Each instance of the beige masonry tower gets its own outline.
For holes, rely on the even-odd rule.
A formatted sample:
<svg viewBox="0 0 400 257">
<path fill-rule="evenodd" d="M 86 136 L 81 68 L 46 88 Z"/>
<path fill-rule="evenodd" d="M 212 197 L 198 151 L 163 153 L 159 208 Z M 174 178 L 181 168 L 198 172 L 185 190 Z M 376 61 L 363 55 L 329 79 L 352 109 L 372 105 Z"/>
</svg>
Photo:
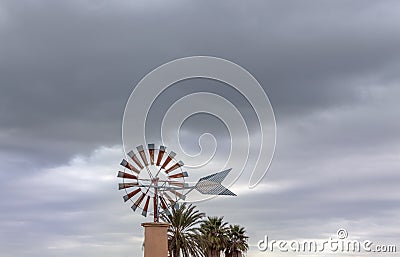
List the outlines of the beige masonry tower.
<svg viewBox="0 0 400 257">
<path fill-rule="evenodd" d="M 140 224 L 145 228 L 144 255 L 144 257 L 168 257 L 168 238 L 167 233 L 169 225 L 168 223 L 154 222 L 149 222 L 148 223 L 144 223 Z"/>
</svg>

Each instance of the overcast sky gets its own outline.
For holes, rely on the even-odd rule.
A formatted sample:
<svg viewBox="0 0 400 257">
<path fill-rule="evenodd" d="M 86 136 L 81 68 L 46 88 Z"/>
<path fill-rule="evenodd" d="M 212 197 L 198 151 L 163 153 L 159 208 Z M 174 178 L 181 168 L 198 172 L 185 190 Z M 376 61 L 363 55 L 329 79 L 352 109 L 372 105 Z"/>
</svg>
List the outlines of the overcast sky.
<svg viewBox="0 0 400 257">
<path fill-rule="evenodd" d="M 143 230 L 139 223 L 150 220 L 132 212 L 122 200 L 123 193 L 116 190 L 118 165 L 123 155 L 121 134 L 123 111 L 134 86 L 149 72 L 163 63 L 186 56 L 205 55 L 221 57 L 239 64 L 254 75 L 267 93 L 275 112 L 278 136 L 275 156 L 269 171 L 259 186 L 251 191 L 239 183 L 232 188 L 239 194 L 236 198 L 219 198 L 198 204 L 198 208 L 209 215 L 225 216 L 226 221 L 246 227 L 251 246 L 247 256 L 272 256 L 257 250 L 256 243 L 266 235 L 273 239 L 324 240 L 334 236 L 339 228 L 348 229 L 350 239 L 370 240 L 383 244 L 397 244 L 400 250 L 400 115 L 400 1 L 284 1 L 147 1 L 141 0 L 93 1 L 89 0 L 55 1 L 14 1 L 1 0 L 0 5 L 0 249 L 1 257 L 142 256 Z M 198 134 L 207 128 L 198 128 L 197 124 L 210 124 L 209 130 L 224 138 L 224 128 L 210 117 L 198 117 L 185 128 L 197 143 Z M 229 90 L 217 92 L 241 105 L 236 93 Z M 209 85 L 203 81 L 195 85 L 206 90 Z M 161 107 L 169 103 L 168 97 L 156 104 Z M 293 252 L 281 256 L 302 256 Z M 192 145 L 190 136 L 185 139 L 188 145 Z M 174 91 L 183 94 L 176 86 Z"/>
</svg>

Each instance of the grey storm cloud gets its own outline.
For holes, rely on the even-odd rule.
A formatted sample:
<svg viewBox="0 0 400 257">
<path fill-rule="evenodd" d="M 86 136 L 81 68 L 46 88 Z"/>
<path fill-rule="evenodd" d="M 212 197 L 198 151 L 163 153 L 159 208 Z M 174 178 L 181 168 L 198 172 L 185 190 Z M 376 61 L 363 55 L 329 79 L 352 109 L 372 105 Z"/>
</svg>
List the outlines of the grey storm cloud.
<svg viewBox="0 0 400 257">
<path fill-rule="evenodd" d="M 164 63 L 183 56 L 207 55 L 225 58 L 245 67 L 263 86 L 273 106 L 277 121 L 278 141 L 274 160 L 268 174 L 258 188 L 251 190 L 240 188 L 247 178 L 243 176 L 231 190 L 239 192 L 235 199 L 215 199 L 197 205 L 211 215 L 224 215 L 227 221 L 246 226 L 252 246 L 249 256 L 262 256 L 253 245 L 267 232 L 284 239 L 303 238 L 324 238 L 335 233 L 339 227 L 345 227 L 356 236 L 392 243 L 398 241 L 400 234 L 392 228 L 398 228 L 400 196 L 398 192 L 400 144 L 399 100 L 400 40 L 400 3 L 396 1 L 168 1 L 38 1 L 1 1 L 0 9 L 0 194 L 2 201 L 0 217 L 0 250 L 3 256 L 129 256 L 141 254 L 142 230 L 139 224 L 143 219 L 123 204 L 120 193 L 116 189 L 115 171 L 122 155 L 121 126 L 124 107 L 135 85 L 149 72 Z M 171 103 L 183 95 L 201 90 L 214 92 L 224 96 L 240 107 L 252 133 L 256 133 L 254 112 L 240 94 L 231 89 L 217 87 L 215 82 L 204 83 L 192 80 L 184 90 L 175 85 L 154 103 L 150 124 L 155 124 L 149 133 L 158 135 L 160 118 Z M 198 135 L 208 130 L 225 140 L 227 136 L 225 128 L 211 117 L 201 115 L 185 124 L 183 140 L 196 153 Z M 196 143 L 189 142 L 194 136 Z"/>
</svg>

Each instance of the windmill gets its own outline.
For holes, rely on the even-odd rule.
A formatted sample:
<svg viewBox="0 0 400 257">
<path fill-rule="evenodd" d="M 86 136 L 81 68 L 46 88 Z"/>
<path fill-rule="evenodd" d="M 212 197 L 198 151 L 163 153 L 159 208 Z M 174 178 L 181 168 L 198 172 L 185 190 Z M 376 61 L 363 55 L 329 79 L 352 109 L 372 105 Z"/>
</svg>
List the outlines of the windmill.
<svg viewBox="0 0 400 257">
<path fill-rule="evenodd" d="M 119 183 L 119 190 L 125 190 L 125 194 L 123 198 L 125 202 L 130 201 L 133 203 L 131 207 L 133 211 L 142 210 L 141 214 L 146 217 L 151 213 L 155 222 L 159 222 L 159 217 L 161 213 L 170 214 L 171 208 L 179 208 L 179 201 L 185 200 L 187 195 L 194 190 L 202 194 L 215 195 L 226 195 L 235 196 L 235 194 L 221 184 L 232 169 L 228 169 L 202 178 L 192 185 L 186 181 L 188 174 L 184 169 L 184 163 L 175 159 L 176 153 L 172 151 L 168 153 L 165 146 L 160 145 L 157 149 L 154 144 L 148 144 L 147 149 L 142 145 L 136 147 L 136 151 L 131 151 L 127 154 L 129 157 L 129 161 L 124 158 L 120 164 L 124 167 L 124 171 L 118 171 L 118 177 L 123 179 L 122 183 Z"/>
</svg>

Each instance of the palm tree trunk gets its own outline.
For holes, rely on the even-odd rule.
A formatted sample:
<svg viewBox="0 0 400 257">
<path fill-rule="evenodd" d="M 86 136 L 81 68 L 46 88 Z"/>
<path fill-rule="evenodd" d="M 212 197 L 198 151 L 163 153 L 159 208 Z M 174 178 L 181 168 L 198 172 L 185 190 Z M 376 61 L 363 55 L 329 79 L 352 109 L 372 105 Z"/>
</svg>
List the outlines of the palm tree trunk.
<svg viewBox="0 0 400 257">
<path fill-rule="evenodd" d="M 220 251 L 215 249 L 211 249 L 211 252 L 210 257 L 220 257 Z"/>
<path fill-rule="evenodd" d="M 180 250 L 179 249 L 175 249 L 173 253 L 173 257 L 180 257 Z"/>
</svg>

